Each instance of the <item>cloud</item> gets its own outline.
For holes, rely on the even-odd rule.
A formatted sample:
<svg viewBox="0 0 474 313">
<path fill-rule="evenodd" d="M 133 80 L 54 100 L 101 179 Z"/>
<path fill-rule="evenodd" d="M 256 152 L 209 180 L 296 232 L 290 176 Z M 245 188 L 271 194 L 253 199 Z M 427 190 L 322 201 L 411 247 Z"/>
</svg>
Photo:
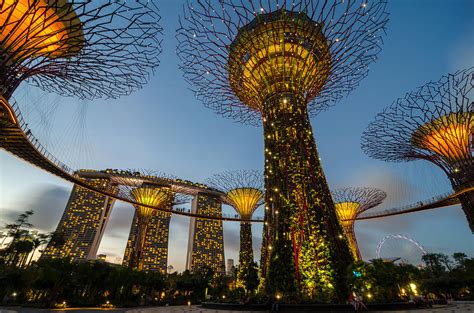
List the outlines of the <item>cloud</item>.
<svg viewBox="0 0 474 313">
<path fill-rule="evenodd" d="M 112 238 L 128 240 L 129 233 L 133 218 L 134 210 L 131 206 L 123 203 L 118 203 L 116 202 L 113 209 L 108 222 L 105 235 Z"/>
<path fill-rule="evenodd" d="M 37 188 L 23 197 L 20 197 L 15 208 L 1 208 L 1 214 L 2 220 L 7 223 L 14 221 L 18 215 L 29 209 L 34 210 L 34 215 L 30 217 L 30 222 L 33 224 L 35 229 L 44 232 L 54 231 L 66 206 L 71 190 L 66 188 L 50 184 L 51 185 L 44 185 Z"/>
</svg>

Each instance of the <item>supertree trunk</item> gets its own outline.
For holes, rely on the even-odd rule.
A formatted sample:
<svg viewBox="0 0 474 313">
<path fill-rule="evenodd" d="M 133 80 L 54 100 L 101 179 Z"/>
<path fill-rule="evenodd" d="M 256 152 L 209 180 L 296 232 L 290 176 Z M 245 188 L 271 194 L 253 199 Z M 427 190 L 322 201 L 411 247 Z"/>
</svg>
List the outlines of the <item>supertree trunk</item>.
<svg viewBox="0 0 474 313">
<path fill-rule="evenodd" d="M 336 215 L 334 204 L 321 166 L 304 99 L 295 97 L 291 94 L 279 94 L 268 99 L 264 106 L 263 118 L 265 142 L 265 174 L 266 200 L 265 221 L 268 225 L 264 229 L 265 247 L 262 273 L 266 280 L 266 291 L 272 294 L 279 293 L 286 295 L 294 294 L 297 289 L 301 295 L 320 300 L 331 300 L 339 296 L 339 301 L 347 295 L 345 284 L 345 270 L 352 261 L 351 253 L 345 240 L 341 240 L 343 231 Z"/>
<path fill-rule="evenodd" d="M 137 228 L 138 228 L 136 241 L 135 242 L 135 246 L 133 251 L 131 261 L 131 265 L 130 263 L 131 268 L 141 270 L 143 267 L 143 254 L 146 238 L 148 227 L 149 218 L 139 215 L 138 219 Z"/>
<path fill-rule="evenodd" d="M 461 170 L 455 171 L 451 176 L 451 181 L 454 191 L 460 191 L 470 186 L 474 183 L 474 163 L 473 165 L 467 166 Z M 458 197 L 460 201 L 462 209 L 465 214 L 470 228 L 472 233 L 474 234 L 474 192 L 467 192 Z"/>
<path fill-rule="evenodd" d="M 461 206 L 465 214 L 469 224 L 472 233 L 474 234 L 474 192 L 469 192 L 460 196 Z"/>
<path fill-rule="evenodd" d="M 354 230 L 354 226 L 353 225 L 349 227 L 344 227 L 344 229 L 346 234 L 346 238 L 353 257 L 356 260 L 360 260 L 362 259 L 358 245 L 356 237 Z"/>
<path fill-rule="evenodd" d="M 244 275 L 247 271 L 250 264 L 254 261 L 253 256 L 252 240 L 252 236 L 251 223 L 249 222 L 241 222 L 240 227 L 240 241 L 239 264 L 239 268 L 238 277 L 239 283 L 244 284 L 245 279 Z"/>
</svg>

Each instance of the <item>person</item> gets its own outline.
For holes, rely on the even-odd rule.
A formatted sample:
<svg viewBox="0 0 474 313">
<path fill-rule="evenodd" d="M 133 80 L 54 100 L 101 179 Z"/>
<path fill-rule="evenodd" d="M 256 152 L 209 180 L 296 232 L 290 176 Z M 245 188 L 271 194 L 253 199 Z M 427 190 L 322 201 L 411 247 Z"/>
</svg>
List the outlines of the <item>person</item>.
<svg viewBox="0 0 474 313">
<path fill-rule="evenodd" d="M 355 300 L 357 304 L 358 309 L 355 310 L 360 311 L 364 311 L 364 310 L 368 311 L 367 307 L 366 306 L 363 302 L 361 297 L 356 295 Z"/>
<path fill-rule="evenodd" d="M 353 293 L 350 293 L 347 301 L 348 303 L 349 304 L 353 306 L 355 311 L 357 311 L 357 306 L 354 295 Z"/>
<path fill-rule="evenodd" d="M 271 308 L 270 313 L 274 313 L 279 312 L 279 299 L 275 297 L 276 298 L 269 298 L 269 301 L 271 305 Z"/>
<path fill-rule="evenodd" d="M 276 301 L 273 301 L 271 311 L 271 313 L 274 313 L 279 312 L 279 304 L 278 300 L 274 300 Z"/>
<path fill-rule="evenodd" d="M 355 311 L 359 311 L 368 310 L 361 298 L 353 293 L 352 292 L 349 296 L 348 302 L 353 306 Z"/>
</svg>

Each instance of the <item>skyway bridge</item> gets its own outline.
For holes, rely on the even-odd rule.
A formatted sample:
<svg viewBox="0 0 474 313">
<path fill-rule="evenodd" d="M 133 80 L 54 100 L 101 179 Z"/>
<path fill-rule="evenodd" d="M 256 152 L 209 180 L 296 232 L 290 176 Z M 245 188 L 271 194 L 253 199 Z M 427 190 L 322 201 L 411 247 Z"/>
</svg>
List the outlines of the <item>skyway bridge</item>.
<svg viewBox="0 0 474 313">
<path fill-rule="evenodd" d="M 168 179 L 152 176 L 141 176 L 128 171 L 116 171 L 112 170 L 102 171 L 89 171 L 83 172 L 74 170 L 56 158 L 35 138 L 22 117 L 18 104 L 13 100 L 9 102 L 0 96 L 0 147 L 21 159 L 41 169 L 79 186 L 133 205 L 137 205 L 171 213 L 190 217 L 215 220 L 234 221 L 241 221 L 240 215 L 209 216 L 195 213 L 183 208 L 164 209 L 143 204 L 105 189 L 98 188 L 90 185 L 85 178 L 94 176 L 109 177 L 112 182 L 121 183 L 125 181 L 138 186 L 144 183 L 159 186 L 167 186 L 176 192 L 194 196 L 199 193 L 203 193 L 219 198 L 222 202 L 227 203 L 226 195 L 221 191 L 211 188 L 206 185 L 185 180 L 173 179 Z M 390 209 L 377 212 L 361 214 L 355 220 L 364 220 L 373 219 L 422 211 L 459 204 L 459 196 L 465 193 L 474 192 L 474 183 L 459 191 L 446 193 L 424 201 L 420 201 L 403 207 Z M 249 222 L 263 222 L 263 217 L 256 217 Z"/>
<path fill-rule="evenodd" d="M 33 135 L 23 118 L 17 103 L 12 100 L 9 102 L 0 96 L 0 147 L 21 159 L 41 169 L 79 186 L 106 196 L 134 205 L 142 206 L 179 215 L 205 219 L 231 221 L 241 221 L 240 216 L 236 215 L 209 216 L 196 213 L 180 208 L 170 210 L 151 206 L 135 201 L 124 196 L 105 189 L 98 188 L 90 185 L 85 178 L 102 177 L 108 176 L 112 182 L 132 184 L 138 186 L 144 183 L 157 186 L 165 186 L 169 187 L 176 192 L 194 196 L 199 193 L 203 193 L 218 198 L 223 202 L 226 203 L 226 195 L 220 191 L 199 183 L 194 183 L 190 181 L 177 179 L 170 179 L 152 176 L 141 176 L 129 171 L 117 171 L 113 170 L 103 171 L 87 171 L 83 172 L 74 170 L 53 156 Z M 263 218 L 255 218 L 250 222 L 262 222 Z"/>
</svg>

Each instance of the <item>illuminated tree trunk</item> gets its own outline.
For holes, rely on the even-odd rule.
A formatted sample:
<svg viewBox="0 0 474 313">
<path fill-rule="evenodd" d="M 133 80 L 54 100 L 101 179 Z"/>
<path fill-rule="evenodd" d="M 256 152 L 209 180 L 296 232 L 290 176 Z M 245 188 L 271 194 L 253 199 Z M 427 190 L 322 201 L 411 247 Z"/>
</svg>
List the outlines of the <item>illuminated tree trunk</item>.
<svg viewBox="0 0 474 313">
<path fill-rule="evenodd" d="M 138 219 L 138 223 L 137 227 L 138 229 L 137 236 L 134 249 L 131 260 L 131 267 L 135 269 L 141 270 L 143 266 L 143 254 L 148 226 L 148 223 L 150 219 L 149 217 L 139 214 Z"/>
<path fill-rule="evenodd" d="M 461 205 L 464 212 L 468 221 L 471 231 L 474 235 L 474 192 L 470 192 L 460 196 Z"/>
<path fill-rule="evenodd" d="M 241 222 L 240 227 L 240 243 L 239 262 L 238 283 L 244 285 L 246 278 L 244 274 L 248 272 L 248 268 L 253 261 L 252 235 L 251 227 L 251 223 L 247 222 Z"/>
<path fill-rule="evenodd" d="M 361 255 L 359 250 L 357 241 L 354 230 L 354 226 L 353 225 L 350 227 L 344 227 L 345 232 L 346 234 L 346 238 L 353 257 L 356 260 L 362 260 Z"/>
<path fill-rule="evenodd" d="M 343 235 L 343 231 L 338 221 L 333 201 L 321 166 L 306 107 L 306 102 L 289 94 L 280 94 L 267 100 L 263 109 L 263 118 L 265 142 L 265 171 L 266 203 L 264 235 L 266 248 L 262 265 L 262 273 L 266 279 L 266 291 L 272 294 L 280 293 L 284 296 L 294 294 L 297 290 L 301 295 L 320 300 L 346 299 L 347 295 L 345 284 L 345 270 L 352 261 L 351 254 Z"/>
<path fill-rule="evenodd" d="M 459 170 L 451 175 L 451 182 L 455 191 L 460 191 L 470 186 L 473 186 L 474 180 L 474 164 L 464 164 L 464 166 Z M 462 209 L 464 212 L 468 221 L 471 231 L 474 235 L 474 192 L 465 193 L 459 197 L 461 204 Z"/>
</svg>

